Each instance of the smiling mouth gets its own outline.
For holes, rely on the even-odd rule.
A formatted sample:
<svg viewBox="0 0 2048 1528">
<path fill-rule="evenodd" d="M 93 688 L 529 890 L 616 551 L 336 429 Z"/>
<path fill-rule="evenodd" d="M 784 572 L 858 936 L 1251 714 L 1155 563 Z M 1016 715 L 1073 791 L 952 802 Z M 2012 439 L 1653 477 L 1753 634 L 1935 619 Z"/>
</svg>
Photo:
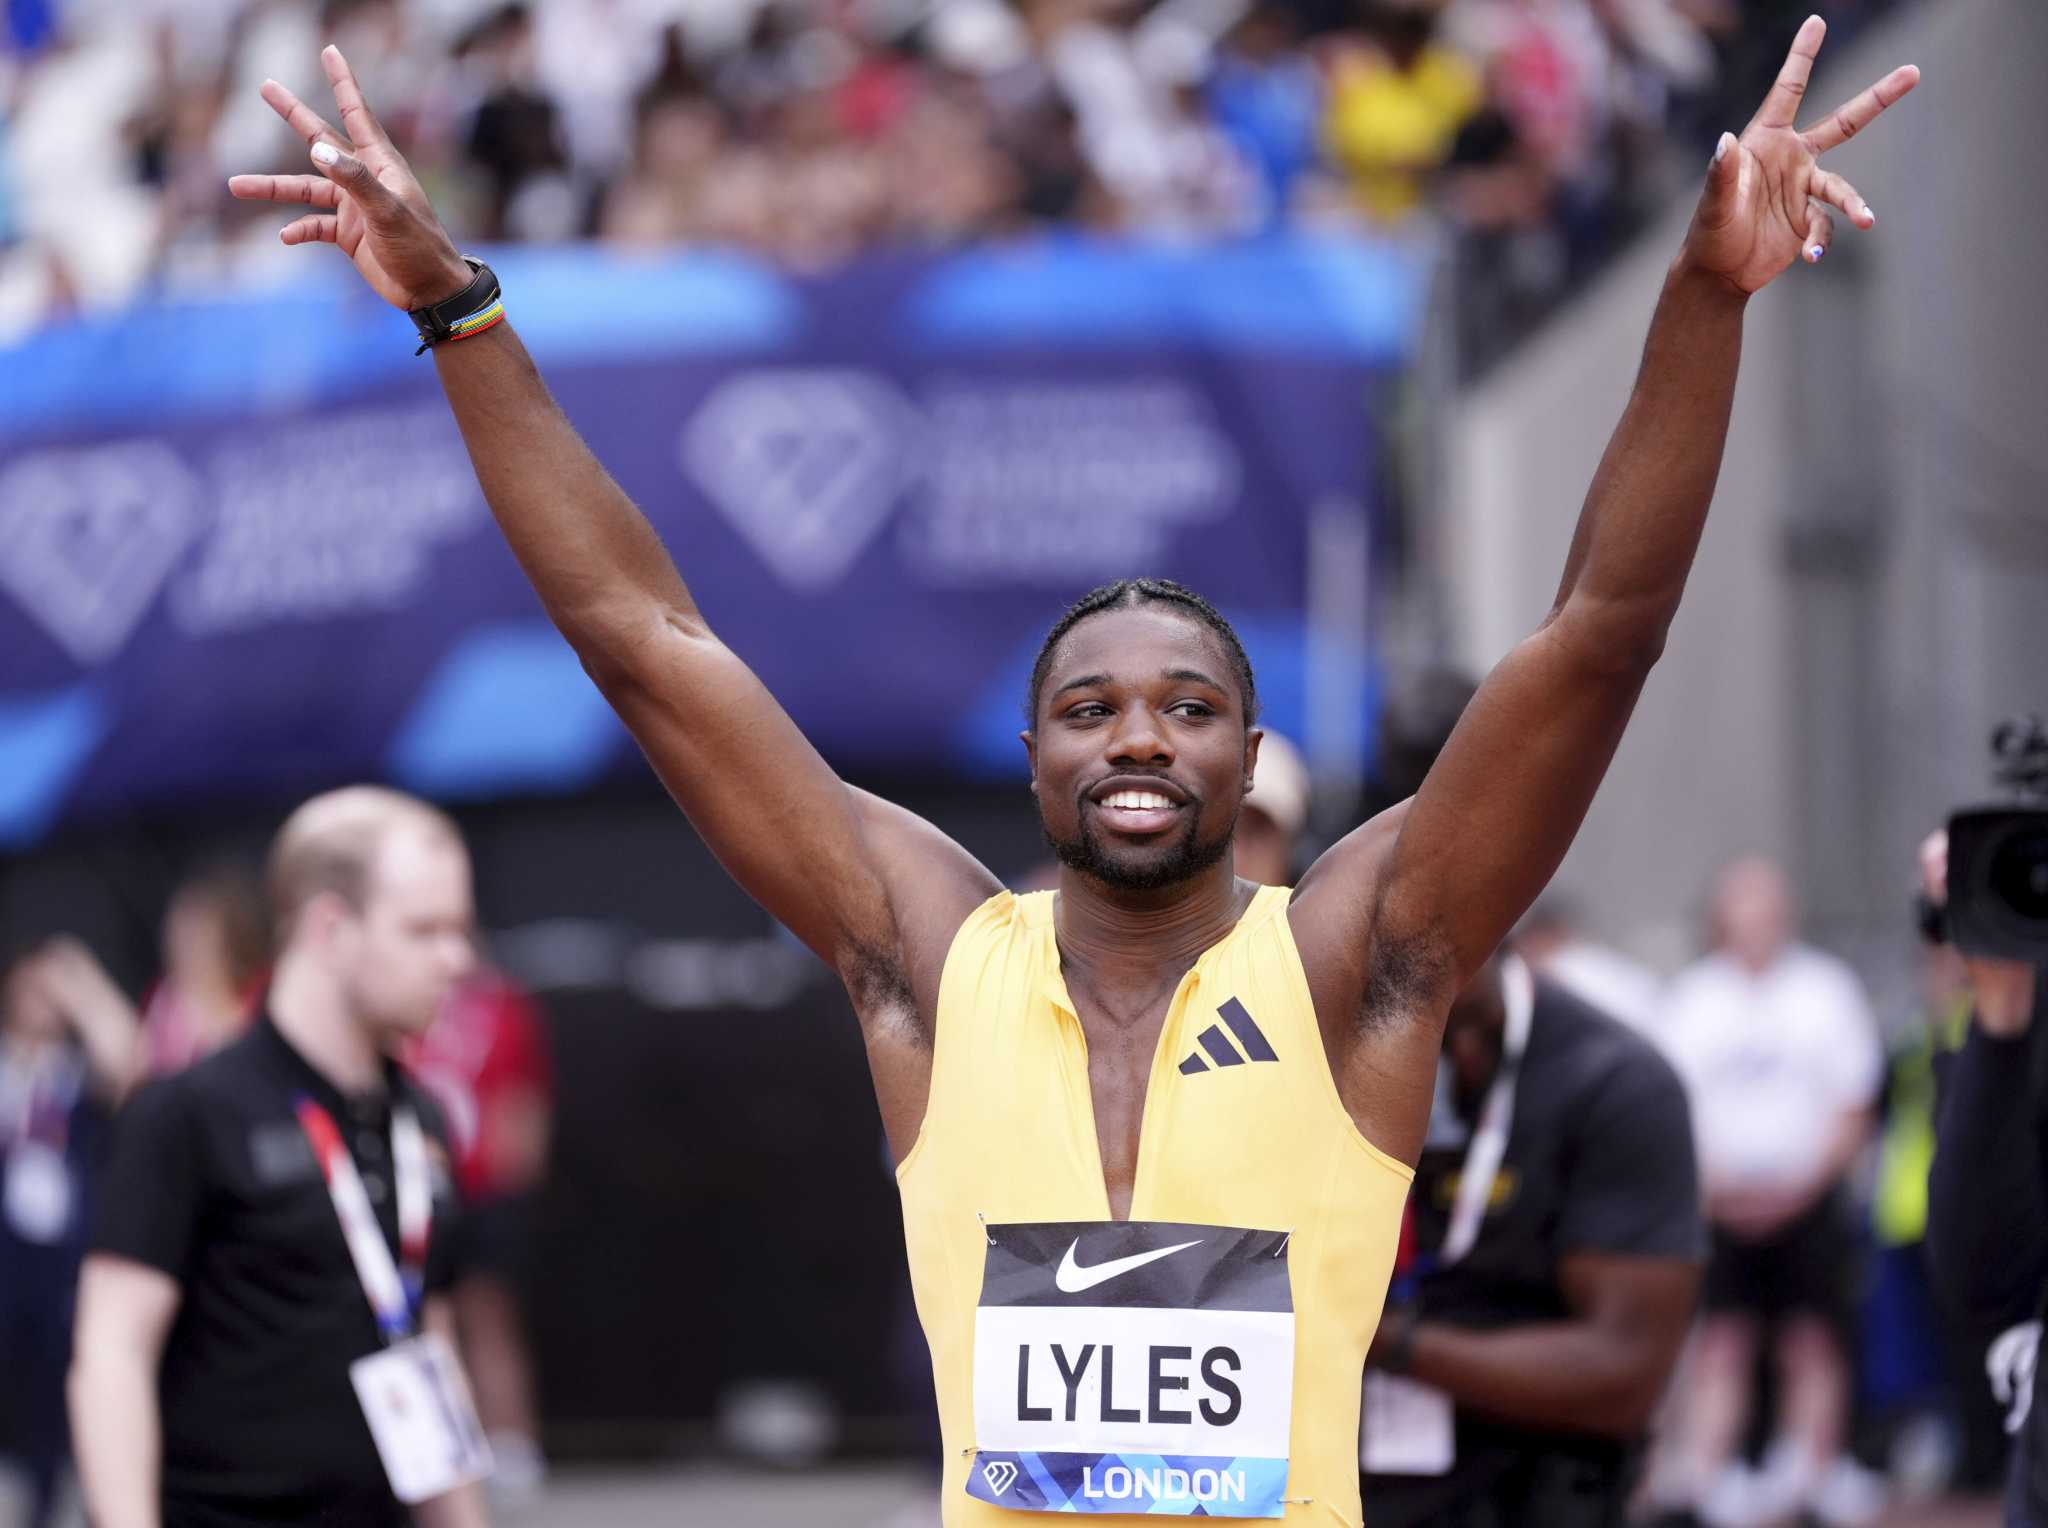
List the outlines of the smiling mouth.
<svg viewBox="0 0 2048 1528">
<path fill-rule="evenodd" d="M 1128 788 L 1114 791 L 1091 803 L 1105 826 L 1122 834 L 1141 835 L 1159 832 L 1173 825 L 1182 807 L 1164 793 L 1142 789 Z"/>
</svg>

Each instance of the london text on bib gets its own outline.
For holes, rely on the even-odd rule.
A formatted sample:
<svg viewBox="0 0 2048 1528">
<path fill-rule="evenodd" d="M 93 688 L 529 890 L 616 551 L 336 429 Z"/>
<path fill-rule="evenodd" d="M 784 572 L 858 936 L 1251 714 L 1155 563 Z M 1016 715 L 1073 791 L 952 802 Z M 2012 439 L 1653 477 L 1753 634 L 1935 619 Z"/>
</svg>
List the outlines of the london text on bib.
<svg viewBox="0 0 2048 1528">
<path fill-rule="evenodd" d="M 1163 1222 L 992 1224 L 976 1326 L 974 1369 L 975 1458 L 969 1473 L 968 1494 L 999 1507 L 1033 1511 L 1280 1518 L 1287 1485 L 1295 1325 L 1286 1253 L 1288 1233 Z"/>
</svg>

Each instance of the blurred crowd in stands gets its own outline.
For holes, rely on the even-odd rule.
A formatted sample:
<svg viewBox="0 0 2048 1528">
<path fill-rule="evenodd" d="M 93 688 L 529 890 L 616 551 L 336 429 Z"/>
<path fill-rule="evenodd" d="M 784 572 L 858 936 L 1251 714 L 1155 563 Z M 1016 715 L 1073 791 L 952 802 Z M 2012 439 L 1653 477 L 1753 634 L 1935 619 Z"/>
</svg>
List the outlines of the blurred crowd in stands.
<svg viewBox="0 0 2048 1528">
<path fill-rule="evenodd" d="M 683 241 L 756 250 L 802 269 L 875 248 L 927 249 L 1057 227 L 1183 240 L 1253 236 L 1278 225 L 1444 228 L 1479 284 L 1483 326 L 1510 333 L 1601 257 L 1666 189 L 1690 179 L 1720 128 L 1745 121 L 1809 0 L 524 0 L 7 0 L 0 21 L 0 340 L 56 315 L 118 307 L 149 290 L 217 289 L 280 268 L 274 207 L 233 204 L 222 185 L 232 171 L 304 170 L 303 149 L 256 96 L 267 75 L 328 110 L 318 48 L 338 41 L 444 217 L 464 242 L 599 239 L 624 250 L 659 250 Z M 1824 7 L 1840 34 L 1883 0 L 1838 0 Z"/>
</svg>

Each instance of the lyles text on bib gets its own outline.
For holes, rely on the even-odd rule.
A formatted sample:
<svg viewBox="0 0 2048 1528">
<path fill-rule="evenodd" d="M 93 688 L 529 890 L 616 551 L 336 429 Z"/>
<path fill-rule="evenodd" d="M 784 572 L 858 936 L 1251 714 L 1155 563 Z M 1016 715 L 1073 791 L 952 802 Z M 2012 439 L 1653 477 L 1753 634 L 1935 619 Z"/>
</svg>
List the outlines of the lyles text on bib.
<svg viewBox="0 0 2048 1528">
<path fill-rule="evenodd" d="M 968 1494 L 998 1507 L 1034 1511 L 1274 1518 L 1283 1515 L 1288 1473 L 1295 1325 L 1287 1260 L 1288 1233 L 1179 1223 L 1130 1221 L 991 1225 L 975 1333 L 974 1400 L 976 1454 L 969 1471 Z"/>
</svg>

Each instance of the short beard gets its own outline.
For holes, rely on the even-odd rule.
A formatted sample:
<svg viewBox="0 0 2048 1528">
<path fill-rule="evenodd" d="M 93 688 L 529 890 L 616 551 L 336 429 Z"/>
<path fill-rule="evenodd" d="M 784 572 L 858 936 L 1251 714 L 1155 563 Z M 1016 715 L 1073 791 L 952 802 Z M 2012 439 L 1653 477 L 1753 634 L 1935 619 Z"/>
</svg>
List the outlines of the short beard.
<svg viewBox="0 0 2048 1528">
<path fill-rule="evenodd" d="M 1217 864 L 1231 850 L 1235 824 L 1214 840 L 1204 844 L 1195 837 L 1199 824 L 1199 803 L 1188 804 L 1189 825 L 1164 857 L 1138 866 L 1121 863 L 1109 855 L 1083 810 L 1076 838 L 1062 842 L 1042 823 L 1045 839 L 1061 865 L 1092 878 L 1113 889 L 1125 891 L 1155 891 L 1186 882 Z"/>
</svg>

